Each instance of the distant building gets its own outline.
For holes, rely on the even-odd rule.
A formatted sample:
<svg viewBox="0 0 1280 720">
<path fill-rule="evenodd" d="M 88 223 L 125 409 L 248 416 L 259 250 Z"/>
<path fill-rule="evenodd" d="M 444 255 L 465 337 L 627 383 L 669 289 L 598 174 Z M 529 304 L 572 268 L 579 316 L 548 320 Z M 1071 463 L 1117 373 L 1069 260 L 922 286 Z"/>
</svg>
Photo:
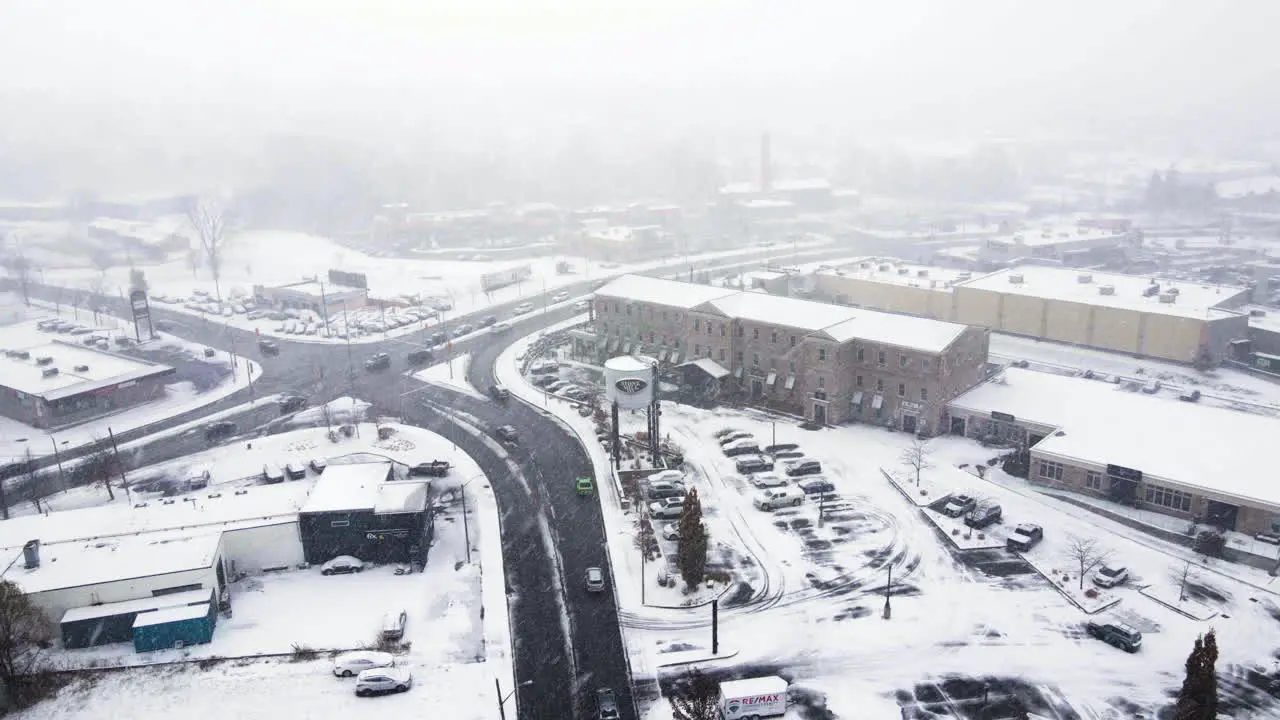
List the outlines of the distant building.
<svg viewBox="0 0 1280 720">
<path fill-rule="evenodd" d="M 673 236 L 658 225 L 637 227 L 621 226 L 607 226 L 597 222 L 592 222 L 570 237 L 570 249 L 573 254 L 599 261 L 628 263 L 668 256 L 674 251 Z"/>
<path fill-rule="evenodd" d="M 979 251 L 979 260 L 1002 266 L 1030 262 L 1076 266 L 1097 264 L 1118 258 L 1123 259 L 1127 253 L 1141 247 L 1142 233 L 1128 227 L 1124 230 L 1094 225 L 1082 224 L 1075 226 L 1028 227 L 985 239 Z"/>
<path fill-rule="evenodd" d="M 334 314 L 367 306 L 369 302 L 369 288 L 345 285 L 317 278 L 274 287 L 255 285 L 253 291 L 255 296 L 264 299 L 276 307 L 311 310 L 328 319 Z"/>
</svg>

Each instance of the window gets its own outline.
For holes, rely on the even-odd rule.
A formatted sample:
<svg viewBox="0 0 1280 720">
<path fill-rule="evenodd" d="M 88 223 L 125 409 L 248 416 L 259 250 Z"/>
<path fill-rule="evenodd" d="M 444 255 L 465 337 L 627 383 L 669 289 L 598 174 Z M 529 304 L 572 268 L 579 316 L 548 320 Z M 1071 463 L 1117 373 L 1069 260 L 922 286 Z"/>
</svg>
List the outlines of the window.
<svg viewBox="0 0 1280 720">
<path fill-rule="evenodd" d="M 204 587 L 200 583 L 156 589 L 152 590 L 153 597 L 157 597 L 191 591 L 200 590 Z"/>
<path fill-rule="evenodd" d="M 648 316 L 650 320 L 653 320 L 655 316 L 655 312 L 653 308 L 649 306 L 648 311 Z"/>
<path fill-rule="evenodd" d="M 790 338 L 790 346 L 794 348 L 797 342 L 797 338 L 795 335 L 791 335 Z"/>
<path fill-rule="evenodd" d="M 668 318 L 668 312 L 663 310 L 662 315 L 662 320 L 667 322 Z"/>
<path fill-rule="evenodd" d="M 856 353 L 856 358 L 858 362 L 865 362 L 865 349 L 861 347 L 858 347 Z"/>
<path fill-rule="evenodd" d="M 878 352 L 877 364 L 882 367 L 886 365 L 886 352 L 882 350 Z"/>
<path fill-rule="evenodd" d="M 794 373 L 796 372 L 796 367 L 795 362 L 796 361 L 793 360 L 789 361 L 789 372 Z"/>
<path fill-rule="evenodd" d="M 694 353 L 696 355 L 701 355 L 702 353 L 701 345 L 696 343 Z"/>
<path fill-rule="evenodd" d="M 921 365 L 922 371 L 927 372 L 932 372 L 932 359 L 927 357 L 921 359 Z"/>
<path fill-rule="evenodd" d="M 632 312 L 632 306 L 628 305 L 626 308 L 626 314 L 627 316 L 631 316 Z"/>
<path fill-rule="evenodd" d="M 1101 490 L 1102 473 L 1090 470 L 1092 471 L 1087 471 L 1086 478 L 1086 486 L 1088 489 Z"/>
<path fill-rule="evenodd" d="M 754 340 L 758 340 L 760 336 L 759 329 L 757 328 L 753 328 L 753 338 Z"/>
<path fill-rule="evenodd" d="M 926 388 L 921 388 L 919 393 L 921 402 L 928 402 L 928 393 Z"/>
<path fill-rule="evenodd" d="M 903 354 L 899 354 L 899 364 L 900 368 L 904 369 L 908 367 L 909 361 L 909 357 Z"/>
<path fill-rule="evenodd" d="M 697 318 L 694 319 L 693 328 L 696 332 L 701 329 L 701 320 Z"/>
<path fill-rule="evenodd" d="M 727 333 L 727 328 L 726 324 L 722 323 L 720 325 L 720 333 L 721 337 L 725 337 Z"/>
<path fill-rule="evenodd" d="M 777 358 L 770 357 L 768 363 L 770 370 L 776 370 L 777 366 Z"/>
<path fill-rule="evenodd" d="M 760 363 L 759 361 L 759 357 L 758 353 L 753 353 L 753 367 L 759 367 Z"/>
<path fill-rule="evenodd" d="M 609 332 L 609 327 L 608 323 L 602 323 L 602 332 L 607 335 Z"/>
<path fill-rule="evenodd" d="M 818 361 L 825 361 L 827 357 L 827 350 L 824 348 L 818 348 Z"/>
<path fill-rule="evenodd" d="M 736 353 L 736 361 L 738 365 L 742 365 L 744 360 L 744 354 L 741 350 Z"/>
<path fill-rule="evenodd" d="M 906 387 L 904 383 L 898 383 L 898 395 L 900 398 L 904 398 L 906 394 Z"/>
<path fill-rule="evenodd" d="M 1042 460 L 1039 460 L 1038 474 L 1041 478 L 1058 481 L 1062 481 L 1063 469 L 1063 465 L 1060 463 Z"/>
<path fill-rule="evenodd" d="M 648 339 L 651 344 L 655 342 L 655 333 L 651 332 L 650 332 L 648 336 Z"/>
<path fill-rule="evenodd" d="M 719 360 L 722 362 L 726 360 L 726 350 L 722 347 L 719 351 Z"/>
<path fill-rule="evenodd" d="M 1184 512 L 1189 512 L 1191 508 L 1191 496 L 1183 492 L 1158 486 L 1150 485 L 1146 487 L 1146 501 L 1149 503 Z"/>
<path fill-rule="evenodd" d="M 771 342 L 775 345 L 778 341 L 778 332 L 775 330 L 771 332 Z"/>
<path fill-rule="evenodd" d="M 825 377 L 819 376 L 818 379 L 818 387 L 821 388 L 825 389 Z"/>
<path fill-rule="evenodd" d="M 350 520 L 332 520 L 330 524 L 332 528 L 350 527 Z"/>
<path fill-rule="evenodd" d="M 884 388 L 884 383 L 883 379 L 877 379 L 876 384 L 876 392 L 883 392 Z"/>
<path fill-rule="evenodd" d="M 855 377 L 855 386 L 859 388 L 863 387 L 864 380 L 863 376 L 859 375 Z"/>
</svg>

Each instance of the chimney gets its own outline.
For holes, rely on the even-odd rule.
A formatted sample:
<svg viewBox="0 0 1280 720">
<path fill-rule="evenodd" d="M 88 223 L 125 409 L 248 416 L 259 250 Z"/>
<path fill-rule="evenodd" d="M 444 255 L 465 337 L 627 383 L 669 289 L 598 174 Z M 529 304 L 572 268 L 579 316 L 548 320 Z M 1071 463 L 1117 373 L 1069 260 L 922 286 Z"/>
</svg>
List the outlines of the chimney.
<svg viewBox="0 0 1280 720">
<path fill-rule="evenodd" d="M 760 191 L 767 193 L 772 189 L 771 158 L 771 141 L 769 133 L 764 133 L 761 138 L 760 157 L 761 166 L 760 169 Z"/>
<path fill-rule="evenodd" d="M 37 539 L 33 539 L 26 542 L 23 547 L 23 554 L 26 569 L 37 569 L 40 565 L 40 541 Z"/>
</svg>

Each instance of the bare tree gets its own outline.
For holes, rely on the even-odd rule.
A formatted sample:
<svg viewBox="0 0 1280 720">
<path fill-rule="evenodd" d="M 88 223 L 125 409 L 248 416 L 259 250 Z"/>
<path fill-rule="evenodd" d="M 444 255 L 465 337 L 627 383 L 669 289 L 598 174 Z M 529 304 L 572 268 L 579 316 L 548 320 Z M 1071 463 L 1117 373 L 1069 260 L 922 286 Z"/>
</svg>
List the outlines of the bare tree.
<svg viewBox="0 0 1280 720">
<path fill-rule="evenodd" d="M 327 431 L 331 431 L 333 422 L 333 410 L 330 402 L 324 402 L 320 408 L 320 414 L 325 423 Z"/>
<path fill-rule="evenodd" d="M 0 580 L 0 679 L 4 684 L 9 698 L 21 703 L 23 699 L 21 679 L 36 670 L 40 656 L 44 648 L 48 647 L 52 637 L 52 625 L 42 610 L 34 605 L 26 594 L 10 580 Z"/>
<path fill-rule="evenodd" d="M 912 440 L 911 445 L 903 449 L 899 457 L 901 462 L 913 472 L 917 486 L 919 485 L 923 471 L 934 468 L 934 464 L 930 461 L 931 451 L 928 440 L 917 437 Z"/>
<path fill-rule="evenodd" d="M 719 716 L 717 703 L 719 687 L 715 680 L 694 669 L 681 680 L 671 698 L 672 709 L 675 720 L 716 720 Z"/>
<path fill-rule="evenodd" d="M 1073 536 L 1069 536 L 1066 555 L 1070 562 L 1078 564 L 1080 589 L 1083 590 L 1084 576 L 1093 569 L 1104 564 L 1109 560 L 1111 553 L 1100 545 L 1096 539 Z"/>
<path fill-rule="evenodd" d="M 224 209 L 220 203 L 207 198 L 197 198 L 187 206 L 186 216 L 199 238 L 202 259 L 209 268 L 215 284 L 215 293 L 217 300 L 221 304 L 220 282 L 224 248 L 226 243 L 226 226 Z"/>
<path fill-rule="evenodd" d="M 111 480 L 117 471 L 118 461 L 107 440 L 103 439 L 95 439 L 93 446 L 93 450 L 78 463 L 73 471 L 73 477 L 78 483 L 91 486 L 100 483 L 106 490 L 110 500 L 114 500 L 114 492 L 111 486 Z"/>
<path fill-rule="evenodd" d="M 29 288 L 30 280 L 30 273 L 32 269 L 32 264 L 25 256 L 18 254 L 5 257 L 2 265 L 15 276 L 19 284 L 20 289 L 23 295 L 25 305 L 30 306 Z"/>
<path fill-rule="evenodd" d="M 53 494 L 52 490 L 38 472 L 30 447 L 25 450 L 24 466 L 25 470 L 25 495 L 29 497 L 36 510 L 37 514 L 43 514 L 44 508 L 41 501 L 49 495 Z"/>
<path fill-rule="evenodd" d="M 1170 572 L 1170 578 L 1179 586 L 1179 602 L 1186 601 L 1186 589 L 1188 581 L 1191 576 L 1190 561 L 1186 561 L 1183 569 Z"/>
</svg>

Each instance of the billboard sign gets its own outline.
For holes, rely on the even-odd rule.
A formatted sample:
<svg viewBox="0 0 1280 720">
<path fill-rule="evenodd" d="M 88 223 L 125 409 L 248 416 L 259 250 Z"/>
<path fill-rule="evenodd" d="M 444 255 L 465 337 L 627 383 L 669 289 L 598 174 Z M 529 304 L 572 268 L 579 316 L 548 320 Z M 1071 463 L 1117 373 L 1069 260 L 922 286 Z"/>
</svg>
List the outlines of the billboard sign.
<svg viewBox="0 0 1280 720">
<path fill-rule="evenodd" d="M 149 309 L 149 305 L 146 290 L 136 289 L 130 292 L 130 304 L 134 321 L 136 340 L 143 343 L 145 334 L 145 340 L 155 339 L 155 333 Z"/>
<path fill-rule="evenodd" d="M 328 271 L 328 276 L 330 283 L 337 285 L 368 290 L 369 288 L 366 274 L 360 273 L 348 272 L 332 269 Z"/>
<path fill-rule="evenodd" d="M 1116 478 L 1138 483 L 1142 481 L 1143 475 L 1142 471 L 1112 464 L 1108 464 L 1106 468 L 1107 475 L 1112 478 Z"/>
<path fill-rule="evenodd" d="M 605 364 L 606 396 L 609 402 L 617 405 L 621 410 L 632 410 L 646 408 L 654 403 L 654 381 L 656 374 L 654 366 L 633 357 L 624 355 L 608 360 Z"/>
<path fill-rule="evenodd" d="M 532 273 L 531 265 L 527 264 L 508 269 L 482 274 L 480 278 L 481 290 L 487 293 L 505 287 L 516 284 L 531 277 Z"/>
</svg>

